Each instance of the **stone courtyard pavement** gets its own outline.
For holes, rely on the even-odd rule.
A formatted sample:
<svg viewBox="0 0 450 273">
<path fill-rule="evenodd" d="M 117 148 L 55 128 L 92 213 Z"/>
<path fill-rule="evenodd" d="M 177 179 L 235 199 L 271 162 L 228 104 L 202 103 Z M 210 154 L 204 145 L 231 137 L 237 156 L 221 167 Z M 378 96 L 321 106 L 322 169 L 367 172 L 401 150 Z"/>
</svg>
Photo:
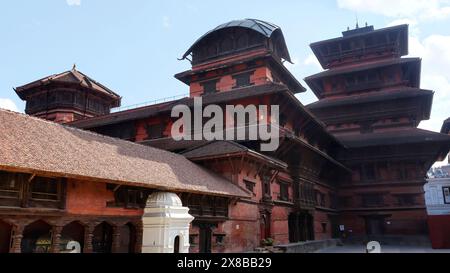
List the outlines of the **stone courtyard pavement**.
<svg viewBox="0 0 450 273">
<path fill-rule="evenodd" d="M 432 249 L 431 247 L 417 246 L 401 246 L 389 245 L 383 246 L 382 244 L 381 249 L 381 253 L 450 253 L 450 249 Z M 346 245 L 344 246 L 339 246 L 322 249 L 315 252 L 316 253 L 366 253 L 366 249 L 365 246 L 359 245 Z"/>
</svg>

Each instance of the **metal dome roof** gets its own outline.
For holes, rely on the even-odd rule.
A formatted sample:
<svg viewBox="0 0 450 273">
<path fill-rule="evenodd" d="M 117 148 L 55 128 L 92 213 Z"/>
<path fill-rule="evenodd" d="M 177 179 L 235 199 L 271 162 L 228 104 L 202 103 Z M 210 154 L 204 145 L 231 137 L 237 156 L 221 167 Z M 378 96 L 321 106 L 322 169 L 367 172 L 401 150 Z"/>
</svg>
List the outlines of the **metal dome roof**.
<svg viewBox="0 0 450 273">
<path fill-rule="evenodd" d="M 180 198 L 179 198 L 177 194 L 170 192 L 154 192 L 149 196 L 147 200 L 146 207 L 162 207 L 169 206 L 182 207 L 182 202 Z"/>
<path fill-rule="evenodd" d="M 290 56 L 288 51 L 282 31 L 280 27 L 274 24 L 264 21 L 256 19 L 245 19 L 241 20 L 235 20 L 222 24 L 211 30 L 206 33 L 198 39 L 195 42 L 186 52 L 181 59 L 184 59 L 192 52 L 194 47 L 201 41 L 209 35 L 222 29 L 238 27 L 246 28 L 257 32 L 263 35 L 268 38 L 271 38 L 274 33 L 279 32 L 281 36 L 282 48 L 283 46 L 282 55 L 280 57 L 290 62 L 291 62 Z"/>
</svg>

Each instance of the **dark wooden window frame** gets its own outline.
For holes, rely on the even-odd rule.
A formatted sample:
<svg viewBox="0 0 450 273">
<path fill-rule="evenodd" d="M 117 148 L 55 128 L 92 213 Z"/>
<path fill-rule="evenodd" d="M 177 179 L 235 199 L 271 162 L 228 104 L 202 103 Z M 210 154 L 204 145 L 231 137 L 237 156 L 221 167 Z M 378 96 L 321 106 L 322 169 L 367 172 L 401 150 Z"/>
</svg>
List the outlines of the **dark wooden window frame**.
<svg viewBox="0 0 450 273">
<path fill-rule="evenodd" d="M 36 208 L 42 208 L 65 209 L 66 201 L 66 178 L 60 178 L 37 176 L 29 174 L 9 172 L 2 172 L 7 174 L 11 177 L 15 177 L 20 184 L 16 186 L 16 190 L 13 191 L 18 194 L 14 197 L 10 197 L 0 196 L 0 206 L 5 206 L 23 208 L 33 207 Z M 48 187 L 53 185 L 48 183 L 54 183 L 55 188 L 50 191 Z M 46 183 L 48 185 L 40 185 L 40 189 L 36 185 L 36 183 Z M 18 188 L 20 192 L 16 192 Z M 6 193 L 6 190 L 2 191 Z"/>
<path fill-rule="evenodd" d="M 289 183 L 285 181 L 278 181 L 279 186 L 280 190 L 279 194 L 278 199 L 282 201 L 288 202 L 290 201 L 289 196 L 289 189 L 290 183 Z"/>
<path fill-rule="evenodd" d="M 442 187 L 442 191 L 443 195 L 444 204 L 450 204 L 450 187 Z"/>
<path fill-rule="evenodd" d="M 398 203 L 398 205 L 403 206 L 412 206 L 417 205 L 417 199 L 418 195 L 413 193 L 411 194 L 397 194 L 396 196 Z"/>
<path fill-rule="evenodd" d="M 153 123 L 155 124 L 150 124 L 146 125 L 147 137 L 149 139 L 155 139 L 162 138 L 164 135 L 164 125 L 161 123 Z"/>
<path fill-rule="evenodd" d="M 215 80 L 210 80 L 200 83 L 200 84 L 203 88 L 203 95 L 213 94 L 218 92 L 217 85 L 217 84 L 219 81 L 219 79 L 213 79 Z"/>
<path fill-rule="evenodd" d="M 256 193 L 254 191 L 256 184 L 257 183 L 246 179 L 244 179 L 245 188 L 250 191 L 254 194 Z"/>
<path fill-rule="evenodd" d="M 233 75 L 232 77 L 236 82 L 236 83 L 233 87 L 233 89 L 250 86 L 254 85 L 251 81 L 251 76 L 253 75 L 254 71 L 250 71 L 246 72 Z"/>
</svg>

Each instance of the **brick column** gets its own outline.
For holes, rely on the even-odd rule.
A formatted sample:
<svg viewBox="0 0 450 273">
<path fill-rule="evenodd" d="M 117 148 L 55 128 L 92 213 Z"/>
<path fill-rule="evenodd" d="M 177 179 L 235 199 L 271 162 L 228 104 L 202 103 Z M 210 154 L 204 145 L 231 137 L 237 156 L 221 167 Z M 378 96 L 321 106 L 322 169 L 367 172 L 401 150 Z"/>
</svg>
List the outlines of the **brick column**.
<svg viewBox="0 0 450 273">
<path fill-rule="evenodd" d="M 11 237 L 12 242 L 10 250 L 10 253 L 21 253 L 21 246 L 23 235 L 23 231 L 25 226 L 22 224 L 18 224 L 13 226 L 13 232 L 12 239 Z"/>
<path fill-rule="evenodd" d="M 52 227 L 52 239 L 50 252 L 53 253 L 58 253 L 60 252 L 61 236 L 62 236 L 61 234 L 63 227 L 63 226 L 58 225 Z"/>
<path fill-rule="evenodd" d="M 135 253 L 142 253 L 142 249 L 143 233 L 143 226 L 142 221 L 139 221 L 139 222 L 135 224 L 136 232 L 135 236 L 136 240 L 135 245 Z"/>
<path fill-rule="evenodd" d="M 112 228 L 112 247 L 111 252 L 114 253 L 118 253 L 120 250 L 120 226 L 114 225 Z"/>
<path fill-rule="evenodd" d="M 85 227 L 84 240 L 83 253 L 93 253 L 93 247 L 92 243 L 93 237 L 93 233 L 96 225 L 94 224 L 90 224 L 86 226 Z"/>
</svg>

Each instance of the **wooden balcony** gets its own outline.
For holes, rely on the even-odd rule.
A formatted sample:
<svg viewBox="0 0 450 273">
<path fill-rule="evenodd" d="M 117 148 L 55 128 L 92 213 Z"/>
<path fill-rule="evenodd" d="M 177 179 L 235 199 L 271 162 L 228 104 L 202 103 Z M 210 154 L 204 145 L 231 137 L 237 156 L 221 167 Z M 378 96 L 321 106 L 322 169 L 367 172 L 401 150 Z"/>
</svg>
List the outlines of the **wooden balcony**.
<svg viewBox="0 0 450 273">
<path fill-rule="evenodd" d="M 332 64 L 338 62 L 342 62 L 345 60 L 353 59 L 357 59 L 364 56 L 375 55 L 383 56 L 381 55 L 391 55 L 398 56 L 400 53 L 399 45 L 396 43 L 388 43 L 384 44 L 380 44 L 356 49 L 347 50 L 343 50 L 339 52 L 323 55 L 324 62 L 328 64 Z"/>
</svg>

